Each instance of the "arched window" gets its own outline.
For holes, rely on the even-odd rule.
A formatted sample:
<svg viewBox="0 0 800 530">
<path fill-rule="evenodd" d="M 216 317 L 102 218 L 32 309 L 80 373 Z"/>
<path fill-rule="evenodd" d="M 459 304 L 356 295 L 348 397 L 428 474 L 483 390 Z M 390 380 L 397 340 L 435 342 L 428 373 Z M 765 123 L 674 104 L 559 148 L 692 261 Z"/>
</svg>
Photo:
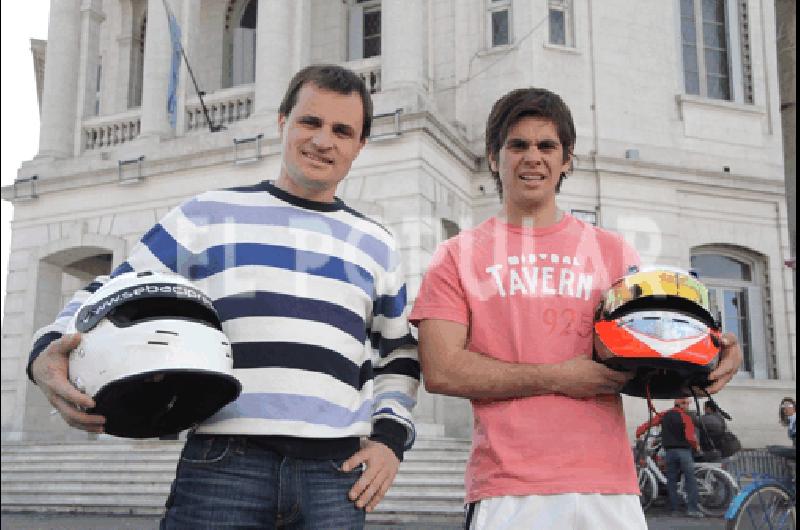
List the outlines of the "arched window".
<svg viewBox="0 0 800 530">
<path fill-rule="evenodd" d="M 721 324 L 723 331 L 733 333 L 738 337 L 744 356 L 744 360 L 740 371 L 748 373 L 752 377 L 762 379 L 775 377 L 774 341 L 771 332 L 771 316 L 765 260 L 757 254 L 745 250 L 722 246 L 698 247 L 692 251 L 691 265 L 708 288 L 712 311 Z"/>
<path fill-rule="evenodd" d="M 229 0 L 225 20 L 225 29 L 223 47 L 224 51 L 223 62 L 223 88 L 253 83 L 255 79 L 256 35 L 258 0 Z"/>
</svg>

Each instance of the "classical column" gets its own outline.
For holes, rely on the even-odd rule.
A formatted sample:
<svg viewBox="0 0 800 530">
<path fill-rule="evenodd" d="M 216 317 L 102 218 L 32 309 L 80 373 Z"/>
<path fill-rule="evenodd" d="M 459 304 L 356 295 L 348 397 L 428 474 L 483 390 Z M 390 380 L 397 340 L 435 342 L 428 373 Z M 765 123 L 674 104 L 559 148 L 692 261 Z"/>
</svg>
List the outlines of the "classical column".
<svg viewBox="0 0 800 530">
<path fill-rule="evenodd" d="M 51 0 L 50 5 L 47 49 L 45 61 L 45 73 L 41 112 L 39 151 L 37 157 L 47 157 L 64 158 L 72 155 L 75 130 L 77 92 L 80 57 L 80 0 Z"/>
<path fill-rule="evenodd" d="M 167 102 L 167 95 L 169 82 L 171 58 L 171 49 L 169 27 L 163 0 L 148 0 L 147 14 L 147 26 L 145 40 L 142 101 L 141 110 L 141 137 L 163 137 L 172 135 L 172 129 L 168 121 Z M 180 10 L 176 8 L 177 2 L 167 0 L 176 17 L 180 17 Z"/>
<path fill-rule="evenodd" d="M 254 113 L 265 115 L 276 114 L 289 80 L 293 74 L 294 58 L 293 42 L 294 10 L 292 3 L 284 0 L 259 0 L 257 19 L 255 88 Z"/>
<path fill-rule="evenodd" d="M 426 44 L 425 5 L 424 0 L 383 0 L 381 4 L 381 63 L 382 91 L 409 88 L 421 91 L 424 85 L 425 48 Z"/>
<path fill-rule="evenodd" d="M 102 11 L 102 0 L 81 0 L 81 29 L 79 74 L 77 92 L 76 129 L 79 133 L 75 135 L 74 152 L 76 156 L 80 155 L 82 148 L 82 140 L 81 125 L 83 119 L 95 115 L 95 104 L 97 95 L 100 25 L 105 17 Z"/>
</svg>

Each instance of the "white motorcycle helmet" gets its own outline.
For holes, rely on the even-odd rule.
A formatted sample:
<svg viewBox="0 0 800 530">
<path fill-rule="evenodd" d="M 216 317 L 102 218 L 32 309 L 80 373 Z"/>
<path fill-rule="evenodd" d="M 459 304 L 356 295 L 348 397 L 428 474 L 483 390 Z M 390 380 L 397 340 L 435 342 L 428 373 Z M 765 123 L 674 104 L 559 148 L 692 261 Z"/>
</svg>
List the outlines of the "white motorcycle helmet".
<svg viewBox="0 0 800 530">
<path fill-rule="evenodd" d="M 106 417 L 105 432 L 120 437 L 145 438 L 177 433 L 207 418 L 238 397 L 242 385 L 232 374 L 233 362 L 230 343 L 222 331 L 219 317 L 209 298 L 182 276 L 148 271 L 124 273 L 110 280 L 87 299 L 71 322 L 69 333 L 79 332 L 83 335 L 79 346 L 71 352 L 69 360 L 69 379 L 79 389 L 94 398 L 96 405 L 91 411 Z"/>
</svg>

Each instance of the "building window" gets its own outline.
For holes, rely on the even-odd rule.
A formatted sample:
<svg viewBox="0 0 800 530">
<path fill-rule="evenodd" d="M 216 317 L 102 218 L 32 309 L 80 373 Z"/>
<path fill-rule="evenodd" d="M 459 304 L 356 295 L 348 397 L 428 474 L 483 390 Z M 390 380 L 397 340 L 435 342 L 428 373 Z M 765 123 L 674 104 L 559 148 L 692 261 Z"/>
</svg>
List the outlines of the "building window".
<svg viewBox="0 0 800 530">
<path fill-rule="evenodd" d="M 562 46 L 574 47 L 573 15 L 572 10 L 572 0 L 549 0 L 549 43 Z"/>
<path fill-rule="evenodd" d="M 741 372 L 747 373 L 751 377 L 763 379 L 776 377 L 776 363 L 770 325 L 771 316 L 766 277 L 766 268 L 763 260 L 749 253 L 730 249 L 703 248 L 694 250 L 691 260 L 692 267 L 709 290 L 709 297 L 712 313 L 721 325 L 723 331 L 732 333 L 737 336 L 744 356 Z"/>
<path fill-rule="evenodd" d="M 489 47 L 493 47 L 509 45 L 513 39 L 511 28 L 511 0 L 487 0 L 487 22 Z"/>
<path fill-rule="evenodd" d="M 100 114 L 101 86 L 102 72 L 102 57 L 98 57 L 98 61 L 96 71 L 95 95 L 94 102 L 94 107 L 93 112 L 96 117 Z"/>
<path fill-rule="evenodd" d="M 588 210 L 572 209 L 571 212 L 572 216 L 580 220 L 595 226 L 597 225 L 597 212 L 593 210 Z"/>
<path fill-rule="evenodd" d="M 460 228 L 458 224 L 446 218 L 441 218 L 441 241 L 444 241 L 456 236 L 460 233 Z"/>
<path fill-rule="evenodd" d="M 144 58 L 144 52 L 147 22 L 147 14 L 145 11 L 138 27 L 134 28 L 131 46 L 131 56 L 129 78 L 128 107 L 133 108 L 141 107 L 142 101 Z"/>
<path fill-rule="evenodd" d="M 254 83 L 255 77 L 256 43 L 256 35 L 258 0 L 230 0 L 226 14 L 225 25 L 225 38 L 224 47 L 226 51 L 224 69 L 225 73 L 223 87 L 229 87 Z"/>
<path fill-rule="evenodd" d="M 381 0 L 356 0 L 349 6 L 348 45 L 348 60 L 357 60 L 380 56 L 381 52 Z"/>
<path fill-rule="evenodd" d="M 680 0 L 681 37 L 684 79 L 685 93 L 716 99 L 753 103 L 749 24 L 746 0 Z"/>
</svg>

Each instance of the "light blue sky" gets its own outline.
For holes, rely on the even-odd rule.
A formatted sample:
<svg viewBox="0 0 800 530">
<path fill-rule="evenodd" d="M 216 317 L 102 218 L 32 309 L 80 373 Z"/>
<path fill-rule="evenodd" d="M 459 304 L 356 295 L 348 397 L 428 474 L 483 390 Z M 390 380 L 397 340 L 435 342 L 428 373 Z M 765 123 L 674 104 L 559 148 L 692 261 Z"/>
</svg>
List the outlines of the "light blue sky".
<svg viewBox="0 0 800 530">
<path fill-rule="evenodd" d="M 39 122 L 32 54 L 30 50 L 30 38 L 47 39 L 49 0 L 33 0 L 28 2 L 8 1 L 0 3 L 1 72 L 0 107 L 1 138 L 0 143 L 0 180 L 3 186 L 12 184 L 21 163 L 34 157 L 38 148 Z M 13 213 L 13 207 L 8 201 L 0 201 L 2 210 L 0 220 L 0 290 L 4 309 L 10 230 L 9 226 Z"/>
</svg>

